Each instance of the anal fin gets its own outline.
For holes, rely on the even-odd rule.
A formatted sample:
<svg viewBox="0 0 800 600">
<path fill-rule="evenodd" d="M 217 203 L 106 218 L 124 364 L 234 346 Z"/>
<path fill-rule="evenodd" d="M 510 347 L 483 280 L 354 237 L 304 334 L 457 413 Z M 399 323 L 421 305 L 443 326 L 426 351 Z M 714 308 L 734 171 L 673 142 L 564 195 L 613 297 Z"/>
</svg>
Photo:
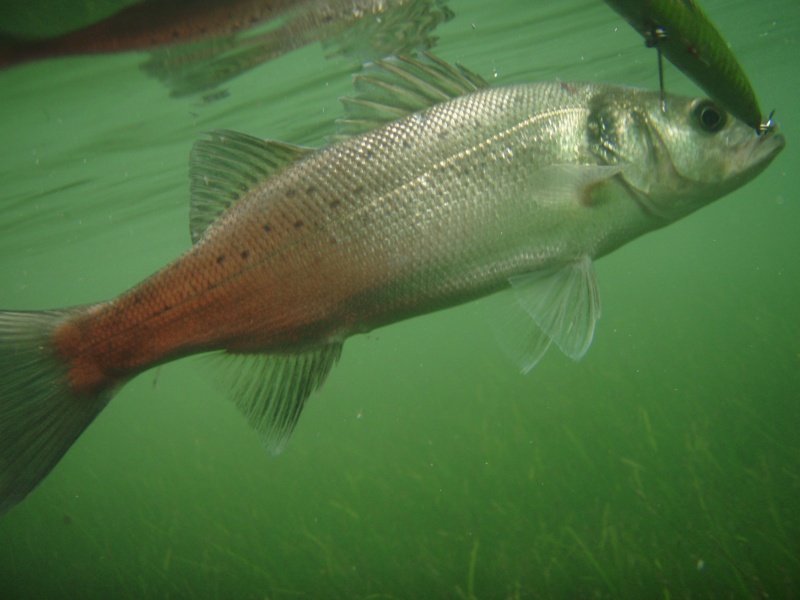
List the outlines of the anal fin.
<svg viewBox="0 0 800 600">
<path fill-rule="evenodd" d="M 318 348 L 302 352 L 282 354 L 225 354 L 234 360 L 235 366 L 227 372 L 233 392 L 233 399 L 237 407 L 244 415 L 251 426 L 258 432 L 267 448 L 274 454 L 281 452 L 288 440 L 298 420 L 307 399 L 311 393 L 321 387 L 331 369 L 339 359 L 342 349 L 342 342 L 332 342 Z"/>
</svg>

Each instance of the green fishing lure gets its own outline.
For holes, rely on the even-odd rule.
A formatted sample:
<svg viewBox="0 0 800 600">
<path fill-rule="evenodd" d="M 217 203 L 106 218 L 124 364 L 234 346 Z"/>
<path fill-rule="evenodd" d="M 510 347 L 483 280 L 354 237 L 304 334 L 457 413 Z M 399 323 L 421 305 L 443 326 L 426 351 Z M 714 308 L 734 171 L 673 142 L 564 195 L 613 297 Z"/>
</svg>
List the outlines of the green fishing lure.
<svg viewBox="0 0 800 600">
<path fill-rule="evenodd" d="M 709 96 L 722 104 L 735 116 L 762 134 L 772 129 L 771 117 L 764 122 L 755 92 L 747 76 L 727 43 L 694 0 L 606 0 L 609 5 L 629 22 L 645 39 L 647 46 L 657 48 L 659 55 L 659 76 L 663 94 L 663 71 L 661 67 L 661 55 L 665 57 L 704 90 Z"/>
</svg>

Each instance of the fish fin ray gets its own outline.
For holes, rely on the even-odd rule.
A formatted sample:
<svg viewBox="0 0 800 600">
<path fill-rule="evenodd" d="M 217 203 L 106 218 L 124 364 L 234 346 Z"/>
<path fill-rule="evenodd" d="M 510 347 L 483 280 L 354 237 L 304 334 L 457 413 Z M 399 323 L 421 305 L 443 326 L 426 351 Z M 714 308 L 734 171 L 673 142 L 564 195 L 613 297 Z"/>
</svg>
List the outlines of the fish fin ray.
<svg viewBox="0 0 800 600">
<path fill-rule="evenodd" d="M 380 14 L 380 18 L 361 18 L 351 23 L 342 31 L 326 39 L 321 40 L 326 58 L 337 56 L 344 56 L 360 62 L 393 54 L 406 54 L 418 49 L 431 49 L 439 39 L 431 35 L 437 26 L 454 18 L 455 14 L 441 1 L 414 0 L 394 6 L 388 3 L 385 11 Z"/>
<path fill-rule="evenodd" d="M 110 400 L 118 387 L 110 386 L 93 395 L 77 395 L 69 388 L 68 367 L 52 343 L 53 332 L 79 309 L 48 311 L 0 311 L 0 515 L 26 497 L 53 468 Z"/>
<path fill-rule="evenodd" d="M 557 344 L 563 353 L 574 360 L 578 360 L 583 357 L 592 342 L 595 326 L 601 312 L 599 291 L 592 262 L 588 256 L 553 271 L 544 271 L 512 277 L 510 281 L 517 303 L 530 317 L 547 337 Z"/>
<path fill-rule="evenodd" d="M 377 127 L 439 103 L 490 86 L 483 78 L 460 65 L 453 66 L 426 52 L 416 56 L 393 56 L 365 64 L 361 72 L 354 75 L 354 96 L 340 98 L 344 108 L 344 117 L 337 121 L 338 130 L 336 135 L 331 137 L 331 141 L 337 141 L 373 130 Z"/>
<path fill-rule="evenodd" d="M 197 241 L 214 220 L 237 201 L 278 171 L 310 153 L 314 149 L 272 140 L 265 140 L 229 130 L 217 130 L 209 133 L 210 138 L 196 141 L 190 155 L 191 202 L 190 207 L 190 229 L 193 243 Z"/>
<path fill-rule="evenodd" d="M 500 293 L 489 299 L 481 300 L 487 308 L 492 332 L 498 344 L 515 365 L 519 368 L 521 373 L 527 374 L 539 363 L 551 345 L 551 340 L 536 324 L 518 303 L 514 294 L 509 291 Z M 497 305 L 502 302 L 502 306 Z"/>
<path fill-rule="evenodd" d="M 332 342 L 324 346 L 304 352 L 276 355 L 244 354 L 223 354 L 235 359 L 236 366 L 225 372 L 232 386 L 234 403 L 250 424 L 261 437 L 266 447 L 274 454 L 280 453 L 285 446 L 297 422 L 309 395 L 321 387 L 332 367 L 338 362 L 342 349 L 342 342 Z"/>
</svg>

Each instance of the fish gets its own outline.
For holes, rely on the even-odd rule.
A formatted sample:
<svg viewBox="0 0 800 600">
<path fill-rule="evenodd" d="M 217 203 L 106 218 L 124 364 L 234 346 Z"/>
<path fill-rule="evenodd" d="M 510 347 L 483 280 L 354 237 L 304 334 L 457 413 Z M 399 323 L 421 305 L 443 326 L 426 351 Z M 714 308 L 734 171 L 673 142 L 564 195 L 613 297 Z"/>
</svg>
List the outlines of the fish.
<svg viewBox="0 0 800 600">
<path fill-rule="evenodd" d="M 659 76 L 663 86 L 663 78 L 660 59 L 662 54 L 701 88 L 736 117 L 758 131 L 763 131 L 772 126 L 771 119 L 764 120 L 755 91 L 747 75 L 728 44 L 695 0 L 605 0 L 611 7 L 628 21 L 630 25 L 644 37 L 648 46 L 656 47 L 659 53 Z"/>
<path fill-rule="evenodd" d="M 143 72 L 163 83 L 174 98 L 206 93 L 250 69 L 311 43 L 321 41 L 330 56 L 342 55 L 360 62 L 387 55 L 432 48 L 437 39 L 430 34 L 441 23 L 455 16 L 442 0 L 172 0 L 143 0 L 83 28 L 50 38 L 27 39 L 0 32 L 0 68 L 9 68 L 32 61 L 71 56 L 105 54 L 133 51 L 146 51 L 151 55 L 140 65 Z M 225 95 L 205 95 L 212 100 Z"/>
<path fill-rule="evenodd" d="M 45 311 L 0 310 L 0 511 L 7 511 L 35 488 L 126 382 L 149 369 L 194 354 L 210 354 L 227 363 L 233 401 L 270 450 L 278 453 L 288 440 L 310 395 L 321 387 L 351 336 L 490 295 L 508 302 L 509 314 L 519 318 L 510 341 L 520 370 L 529 372 L 553 343 L 576 361 L 588 351 L 601 310 L 594 261 L 636 238 L 682 218 L 754 179 L 786 145 L 781 133 L 758 135 L 711 100 L 670 96 L 670 111 L 662 112 L 659 92 L 593 83 L 541 82 L 492 87 L 476 73 L 427 54 L 377 60 L 355 75 L 355 93 L 345 99 L 336 137 L 316 149 L 225 130 L 212 131 L 193 145 L 190 155 L 190 247 L 184 254 L 114 300 Z"/>
<path fill-rule="evenodd" d="M 225 2 L 218 0 L 144 0 L 125 7 L 105 18 L 77 30 L 47 38 L 24 38 L 5 33 L 0 38 L 0 66 L 9 67 L 31 61 L 68 56 L 112 53 L 136 50 L 145 50 L 203 39 L 233 35 L 263 21 L 283 14 L 294 5 L 299 4 L 302 0 L 229 0 Z"/>
<path fill-rule="evenodd" d="M 218 39 L 211 43 L 203 41 L 153 50 L 141 67 L 146 74 L 158 80 L 168 88 L 173 98 L 205 93 L 203 100 L 208 98 L 208 92 L 242 73 L 308 44 L 319 41 L 327 58 L 342 57 L 357 64 L 383 56 L 431 49 L 439 39 L 431 34 L 442 23 L 455 17 L 443 0 L 308 0 L 300 3 L 268 30 Z"/>
</svg>

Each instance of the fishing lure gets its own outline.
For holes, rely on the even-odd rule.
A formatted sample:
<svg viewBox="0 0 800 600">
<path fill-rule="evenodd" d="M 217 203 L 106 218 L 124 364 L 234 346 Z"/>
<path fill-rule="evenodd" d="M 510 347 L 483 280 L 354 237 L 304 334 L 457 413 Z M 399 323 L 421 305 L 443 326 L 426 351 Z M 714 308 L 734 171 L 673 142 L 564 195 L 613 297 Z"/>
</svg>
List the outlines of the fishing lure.
<svg viewBox="0 0 800 600">
<path fill-rule="evenodd" d="M 663 96 L 663 75 L 662 56 L 666 58 L 704 90 L 709 96 L 722 104 L 735 116 L 763 135 L 775 129 L 771 117 L 764 121 L 753 87 L 730 47 L 694 0 L 605 0 L 609 5 L 629 22 L 644 38 L 647 46 L 656 48 L 658 56 L 659 82 Z"/>
</svg>

